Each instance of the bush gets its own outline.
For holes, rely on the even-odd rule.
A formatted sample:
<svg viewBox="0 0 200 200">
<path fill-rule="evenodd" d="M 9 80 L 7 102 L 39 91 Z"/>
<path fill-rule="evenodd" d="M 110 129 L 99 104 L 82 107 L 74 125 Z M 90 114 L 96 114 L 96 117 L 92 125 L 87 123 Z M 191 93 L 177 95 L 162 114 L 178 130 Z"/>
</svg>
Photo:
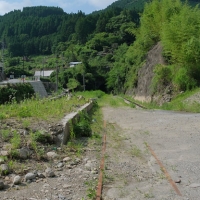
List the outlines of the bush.
<svg viewBox="0 0 200 200">
<path fill-rule="evenodd" d="M 154 93 L 157 92 L 163 91 L 166 87 L 166 86 L 170 85 L 170 84 L 172 80 L 172 74 L 170 66 L 167 66 L 159 64 L 159 65 L 156 66 L 154 70 L 154 76 L 152 81 L 152 85 L 151 86 Z"/>
<path fill-rule="evenodd" d="M 75 136 L 88 137 L 92 135 L 92 131 L 90 125 L 90 119 L 87 113 L 86 112 L 82 112 L 81 111 L 79 120 L 75 125 L 74 123 L 73 129 Z"/>
<path fill-rule="evenodd" d="M 30 109 L 26 106 L 24 106 L 20 108 L 19 112 L 19 116 L 23 118 L 30 117 L 31 117 L 31 113 Z"/>
<path fill-rule="evenodd" d="M 3 104 L 7 102 L 17 101 L 18 102 L 27 98 L 31 98 L 34 94 L 35 93 L 33 88 L 30 84 L 30 83 L 20 83 L 16 84 L 8 84 L 7 86 L 0 88 L 0 104 Z"/>
<path fill-rule="evenodd" d="M 39 131 L 35 132 L 32 136 L 34 141 L 42 143 L 50 143 L 52 140 L 50 134 L 46 134 L 42 133 Z"/>
<path fill-rule="evenodd" d="M 179 90 L 183 90 L 183 91 L 195 88 L 197 85 L 196 79 L 195 81 L 189 74 L 187 69 L 186 68 L 182 68 L 180 69 L 179 69 L 177 73 L 175 75 L 174 82 L 177 86 Z"/>
<path fill-rule="evenodd" d="M 15 131 L 14 131 L 13 135 L 10 141 L 11 145 L 12 145 L 12 149 L 14 150 L 19 148 L 21 144 L 21 139 L 20 134 L 19 134 Z"/>
</svg>

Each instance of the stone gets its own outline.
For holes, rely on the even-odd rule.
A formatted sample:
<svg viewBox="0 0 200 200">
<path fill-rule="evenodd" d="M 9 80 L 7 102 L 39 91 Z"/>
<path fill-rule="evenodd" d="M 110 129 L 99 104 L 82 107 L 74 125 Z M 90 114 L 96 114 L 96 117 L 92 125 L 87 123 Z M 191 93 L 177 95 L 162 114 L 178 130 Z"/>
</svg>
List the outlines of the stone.
<svg viewBox="0 0 200 200">
<path fill-rule="evenodd" d="M 27 173 L 25 176 L 25 181 L 32 180 L 36 178 L 36 174 L 32 173 Z"/>
<path fill-rule="evenodd" d="M 24 129 L 23 134 L 25 136 L 29 135 L 29 133 L 26 129 L 25 131 Z"/>
<path fill-rule="evenodd" d="M 30 155 L 30 150 L 27 148 L 21 148 L 19 151 L 19 155 L 21 159 L 27 159 Z"/>
<path fill-rule="evenodd" d="M 92 165 L 91 161 L 89 161 L 85 164 L 85 168 L 88 170 L 91 170 L 92 166 Z"/>
<path fill-rule="evenodd" d="M 3 164 L 4 162 L 4 160 L 1 156 L 0 158 L 0 164 Z"/>
<path fill-rule="evenodd" d="M 50 187 L 50 185 L 46 183 L 43 185 L 43 189 L 44 188 Z"/>
<path fill-rule="evenodd" d="M 38 173 L 38 177 L 41 178 L 45 178 L 45 175 L 42 173 Z"/>
<path fill-rule="evenodd" d="M 8 156 L 9 154 L 9 152 L 7 151 L 0 151 L 0 155 L 4 156 Z"/>
<path fill-rule="evenodd" d="M 3 181 L 4 180 L 0 179 L 0 190 L 3 190 L 5 186 Z"/>
<path fill-rule="evenodd" d="M 7 181 L 11 180 L 10 179 L 7 175 L 4 180 Z"/>
<path fill-rule="evenodd" d="M 7 164 L 1 164 L 0 167 L 1 174 L 5 175 L 9 173 L 9 168 Z"/>
<path fill-rule="evenodd" d="M 58 155 L 58 154 L 54 152 L 49 152 L 48 151 L 47 156 L 49 159 L 53 159 L 59 156 Z"/>
<path fill-rule="evenodd" d="M 65 165 L 61 162 L 57 164 L 57 168 L 60 168 L 64 166 Z"/>
<path fill-rule="evenodd" d="M 177 183 L 181 183 L 181 179 L 178 179 L 173 182 Z"/>
<path fill-rule="evenodd" d="M 65 188 L 66 189 L 71 187 L 71 185 L 65 184 L 64 183 L 63 188 Z"/>
<path fill-rule="evenodd" d="M 200 187 L 200 184 L 198 183 L 193 183 L 189 185 L 189 187 L 194 188 Z"/>
<path fill-rule="evenodd" d="M 71 158 L 69 157 L 65 157 L 63 160 L 63 162 L 66 162 L 71 161 Z"/>
<path fill-rule="evenodd" d="M 13 184 L 16 185 L 20 184 L 22 179 L 22 177 L 18 175 L 14 177 Z"/>
<path fill-rule="evenodd" d="M 45 171 L 46 178 L 47 177 L 55 177 L 55 173 L 54 172 L 51 168 L 47 168 Z"/>
<path fill-rule="evenodd" d="M 66 200 L 68 199 L 64 196 L 59 194 L 59 196 L 58 194 L 59 200 Z"/>
</svg>

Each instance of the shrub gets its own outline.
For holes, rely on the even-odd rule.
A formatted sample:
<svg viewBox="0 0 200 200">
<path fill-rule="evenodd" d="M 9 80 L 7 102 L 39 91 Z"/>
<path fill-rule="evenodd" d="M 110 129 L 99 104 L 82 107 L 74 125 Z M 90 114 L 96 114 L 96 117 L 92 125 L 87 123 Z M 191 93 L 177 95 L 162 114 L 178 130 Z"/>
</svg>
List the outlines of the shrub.
<svg viewBox="0 0 200 200">
<path fill-rule="evenodd" d="M 80 115 L 80 117 L 77 123 L 75 124 L 74 125 L 73 129 L 75 136 L 78 136 L 87 137 L 91 136 L 92 132 L 90 125 L 90 120 L 89 115 L 85 112 L 81 112 Z"/>
<path fill-rule="evenodd" d="M 176 74 L 175 73 L 174 83 L 177 85 L 179 90 L 183 90 L 183 91 L 195 88 L 196 85 L 197 87 L 197 83 L 196 80 L 193 79 L 189 74 L 187 69 L 185 68 L 181 68 L 181 70 L 180 68 Z"/>
<path fill-rule="evenodd" d="M 19 152 L 17 149 L 14 149 L 9 152 L 11 153 L 9 153 L 11 158 L 14 159 L 18 159 L 20 157 Z"/>
<path fill-rule="evenodd" d="M 20 117 L 24 118 L 29 117 L 31 117 L 31 112 L 27 106 L 24 106 L 20 108 L 19 113 L 18 113 Z"/>
<path fill-rule="evenodd" d="M 15 131 L 14 130 L 13 136 L 10 141 L 12 146 L 12 149 L 18 149 L 20 146 L 21 142 L 21 138 L 19 134 Z"/>
<path fill-rule="evenodd" d="M 7 141 L 9 139 L 10 135 L 10 130 L 6 129 L 2 129 L 1 131 L 0 129 L 0 134 L 2 139 L 4 140 L 2 141 Z"/>
<path fill-rule="evenodd" d="M 30 83 L 18 83 L 16 84 L 8 84 L 7 86 L 0 88 L 0 104 L 3 104 L 7 102 L 13 102 L 11 101 L 16 100 L 18 102 L 22 100 L 27 98 L 31 98 L 34 94 L 35 93 L 32 86 L 31 87 Z"/>
<path fill-rule="evenodd" d="M 42 143 L 50 143 L 52 141 L 51 138 L 50 134 L 46 134 L 42 133 L 39 131 L 35 132 L 32 136 L 34 141 Z"/>
<path fill-rule="evenodd" d="M 154 70 L 154 76 L 153 78 L 151 88 L 152 86 L 152 92 L 157 92 L 161 91 L 167 87 L 165 86 L 168 86 L 171 82 L 172 78 L 172 74 L 170 66 L 167 66 L 159 64 L 159 65 L 156 66 Z"/>
</svg>

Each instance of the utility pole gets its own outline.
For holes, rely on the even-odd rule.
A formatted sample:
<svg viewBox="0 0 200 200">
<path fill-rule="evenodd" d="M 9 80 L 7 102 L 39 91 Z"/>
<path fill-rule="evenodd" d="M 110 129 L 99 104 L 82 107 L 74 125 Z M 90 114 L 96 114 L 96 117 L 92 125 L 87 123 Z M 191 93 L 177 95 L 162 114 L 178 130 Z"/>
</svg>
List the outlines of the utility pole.
<svg viewBox="0 0 200 200">
<path fill-rule="evenodd" d="M 56 59 L 56 92 L 58 92 L 58 61 Z"/>
<path fill-rule="evenodd" d="M 84 70 L 83 73 L 83 89 L 85 92 L 85 79 Z"/>
<path fill-rule="evenodd" d="M 24 77 L 25 79 L 24 70 L 24 54 L 23 57 L 23 76 L 22 74 L 23 84 L 24 82 Z"/>
<path fill-rule="evenodd" d="M 3 73 L 5 69 L 4 68 L 4 39 L 2 42 L 2 73 Z"/>
</svg>

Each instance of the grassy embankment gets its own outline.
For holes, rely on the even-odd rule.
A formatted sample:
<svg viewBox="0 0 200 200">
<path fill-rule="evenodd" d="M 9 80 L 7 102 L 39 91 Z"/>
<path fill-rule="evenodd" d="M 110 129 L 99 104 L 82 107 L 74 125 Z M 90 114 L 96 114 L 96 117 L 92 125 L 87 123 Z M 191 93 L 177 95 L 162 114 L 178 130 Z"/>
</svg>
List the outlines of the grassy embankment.
<svg viewBox="0 0 200 200">
<path fill-rule="evenodd" d="M 197 113 L 200 113 L 200 88 L 196 88 L 196 89 L 190 91 L 186 91 L 180 94 L 173 98 L 172 98 L 171 102 L 164 103 L 162 106 L 157 105 L 155 102 L 150 103 L 142 102 L 135 100 L 129 96 L 128 98 L 126 95 L 126 98 L 139 104 L 149 109 L 159 109 L 168 110 L 181 111 Z"/>
</svg>

